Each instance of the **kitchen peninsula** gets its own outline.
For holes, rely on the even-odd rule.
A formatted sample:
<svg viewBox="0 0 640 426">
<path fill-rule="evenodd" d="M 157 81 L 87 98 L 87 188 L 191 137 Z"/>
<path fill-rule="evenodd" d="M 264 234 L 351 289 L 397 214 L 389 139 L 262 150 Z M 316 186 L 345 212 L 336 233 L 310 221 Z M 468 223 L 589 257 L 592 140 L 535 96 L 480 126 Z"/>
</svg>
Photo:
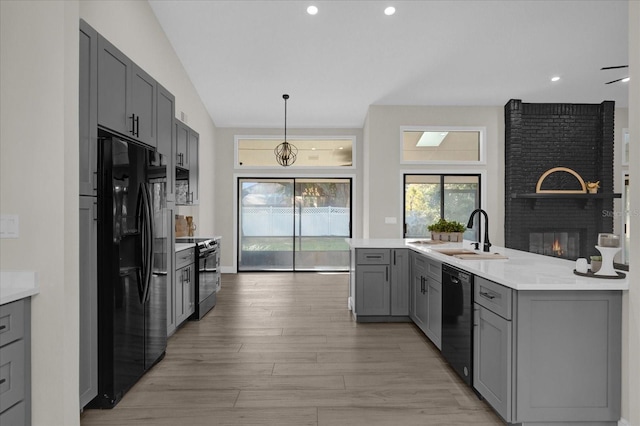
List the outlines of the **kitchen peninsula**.
<svg viewBox="0 0 640 426">
<path fill-rule="evenodd" d="M 442 297 L 446 284 L 442 264 L 454 267 L 475 280 L 470 293 L 472 312 L 470 320 L 472 357 L 471 385 L 507 423 L 522 425 L 616 425 L 620 417 L 621 379 L 621 327 L 622 291 L 628 290 L 628 279 L 601 279 L 575 275 L 573 261 L 492 246 L 491 253 L 498 253 L 494 259 L 460 259 L 442 252 L 452 249 L 473 251 L 470 242 L 444 244 L 398 239 L 348 239 L 351 249 L 350 307 L 357 322 L 412 320 L 439 349 L 445 317 L 442 313 L 446 307 Z M 481 257 L 487 253 L 475 251 Z"/>
</svg>

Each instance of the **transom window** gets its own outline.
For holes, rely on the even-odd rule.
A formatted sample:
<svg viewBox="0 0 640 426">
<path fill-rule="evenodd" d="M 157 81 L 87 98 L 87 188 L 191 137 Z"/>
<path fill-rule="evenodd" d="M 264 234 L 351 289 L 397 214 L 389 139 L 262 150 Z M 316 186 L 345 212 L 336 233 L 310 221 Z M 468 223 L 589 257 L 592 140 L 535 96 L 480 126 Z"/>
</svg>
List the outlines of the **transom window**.
<svg viewBox="0 0 640 426">
<path fill-rule="evenodd" d="M 289 167 L 342 167 L 353 167 L 353 152 L 355 144 L 355 137 L 303 137 L 287 138 L 287 141 L 298 149 L 296 161 Z M 281 137 L 270 137 L 236 136 L 236 168 L 252 168 L 281 167 L 276 160 L 273 150 L 285 140 Z"/>
<path fill-rule="evenodd" d="M 401 163 L 442 163 L 455 164 L 484 163 L 484 146 L 485 128 L 457 127 L 414 127 L 406 126 L 401 128 L 402 142 Z"/>
</svg>

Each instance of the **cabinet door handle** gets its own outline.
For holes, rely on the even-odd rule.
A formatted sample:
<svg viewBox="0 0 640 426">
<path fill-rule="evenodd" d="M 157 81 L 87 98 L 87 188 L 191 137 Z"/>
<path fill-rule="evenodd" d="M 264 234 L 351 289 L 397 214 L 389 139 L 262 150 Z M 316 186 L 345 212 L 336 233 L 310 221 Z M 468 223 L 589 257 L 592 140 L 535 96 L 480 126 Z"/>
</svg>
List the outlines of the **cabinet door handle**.
<svg viewBox="0 0 640 426">
<path fill-rule="evenodd" d="M 383 257 L 380 255 L 366 255 L 366 258 L 369 259 L 379 259 Z"/>
<path fill-rule="evenodd" d="M 388 283 L 389 279 L 389 268 L 387 265 L 385 268 L 385 279 Z"/>
<path fill-rule="evenodd" d="M 0 325 L 0 331 L 1 331 L 7 328 L 7 326 L 5 325 Z"/>
<path fill-rule="evenodd" d="M 394 255 L 393 260 L 393 264 L 396 265 L 396 252 L 395 249 L 393 253 Z"/>
<path fill-rule="evenodd" d="M 135 136 L 139 137 L 139 116 L 136 116 L 135 121 L 136 128 L 135 132 Z"/>
<path fill-rule="evenodd" d="M 0 385 L 4 384 L 6 381 L 6 380 L 7 379 L 3 378 L 1 379 L 0 380 Z"/>
<path fill-rule="evenodd" d="M 131 118 L 131 129 L 129 131 L 131 134 L 135 136 L 135 114 L 132 114 L 130 118 Z"/>
<path fill-rule="evenodd" d="M 481 290 L 480 295 L 491 300 L 495 299 L 496 296 L 492 294 L 486 292 L 482 292 Z"/>
</svg>

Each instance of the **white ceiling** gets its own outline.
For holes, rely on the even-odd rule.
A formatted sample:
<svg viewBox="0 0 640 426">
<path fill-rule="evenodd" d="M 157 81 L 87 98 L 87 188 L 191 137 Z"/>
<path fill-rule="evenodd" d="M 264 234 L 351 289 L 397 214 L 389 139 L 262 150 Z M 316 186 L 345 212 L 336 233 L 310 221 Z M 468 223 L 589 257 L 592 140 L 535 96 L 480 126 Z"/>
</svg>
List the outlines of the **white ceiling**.
<svg viewBox="0 0 640 426">
<path fill-rule="evenodd" d="M 597 103 L 612 99 L 618 106 L 627 107 L 627 83 L 603 84 L 627 75 L 627 69 L 600 71 L 603 66 L 626 65 L 628 58 L 628 1 L 621 0 L 546 1 L 542 0 L 396 1 L 295 0 L 283 1 L 205 1 L 148 0 L 217 127 L 282 127 L 284 120 L 284 92 L 289 94 L 287 124 L 288 128 L 361 128 L 370 105 L 503 105 L 511 98 L 531 102 Z M 313 17 L 306 13 L 306 7 L 311 4 L 318 5 L 319 13 Z M 385 16 L 382 9 L 393 4 L 398 11 L 392 16 Z M 561 81 L 551 83 L 550 77 L 560 75 Z"/>
</svg>

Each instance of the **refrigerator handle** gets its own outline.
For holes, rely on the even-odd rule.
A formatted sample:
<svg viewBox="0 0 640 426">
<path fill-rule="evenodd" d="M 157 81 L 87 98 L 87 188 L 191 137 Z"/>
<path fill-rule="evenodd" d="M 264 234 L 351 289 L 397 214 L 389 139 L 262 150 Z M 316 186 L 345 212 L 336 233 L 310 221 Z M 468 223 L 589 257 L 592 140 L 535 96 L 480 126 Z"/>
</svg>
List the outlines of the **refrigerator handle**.
<svg viewBox="0 0 640 426">
<path fill-rule="evenodd" d="M 143 255 L 144 259 L 143 263 L 144 273 L 144 289 L 142 297 L 142 303 L 146 303 L 149 297 L 149 291 L 152 277 L 153 259 L 153 220 L 151 206 L 151 197 L 148 189 L 146 183 L 141 183 L 141 192 L 143 200 L 144 225 L 143 240 L 142 244 L 143 248 Z"/>
</svg>

